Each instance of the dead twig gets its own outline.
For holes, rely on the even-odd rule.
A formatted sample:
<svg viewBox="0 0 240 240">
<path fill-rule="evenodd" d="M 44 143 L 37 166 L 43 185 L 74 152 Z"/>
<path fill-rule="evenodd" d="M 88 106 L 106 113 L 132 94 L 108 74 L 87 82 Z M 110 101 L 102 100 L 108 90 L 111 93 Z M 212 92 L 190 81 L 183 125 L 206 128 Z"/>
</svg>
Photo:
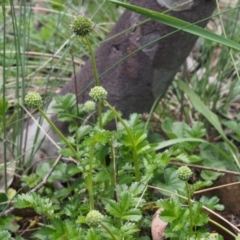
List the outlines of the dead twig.
<svg viewBox="0 0 240 240">
<path fill-rule="evenodd" d="M 229 170 L 216 168 L 203 166 L 199 165 L 191 164 L 187 164 L 176 162 L 171 162 L 168 164 L 174 165 L 181 166 L 185 165 L 183 166 L 186 166 L 197 169 L 206 170 L 222 173 L 229 174 L 233 175 L 240 176 L 240 172 L 231 171 Z"/>
</svg>

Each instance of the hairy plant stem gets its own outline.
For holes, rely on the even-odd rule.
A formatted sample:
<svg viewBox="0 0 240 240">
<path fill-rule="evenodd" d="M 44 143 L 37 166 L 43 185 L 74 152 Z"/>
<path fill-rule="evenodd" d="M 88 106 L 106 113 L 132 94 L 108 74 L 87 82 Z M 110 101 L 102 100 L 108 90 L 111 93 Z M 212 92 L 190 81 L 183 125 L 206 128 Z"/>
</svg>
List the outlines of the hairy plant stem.
<svg viewBox="0 0 240 240">
<path fill-rule="evenodd" d="M 49 124 L 53 130 L 57 133 L 61 140 L 65 141 L 64 142 L 74 154 L 81 164 L 83 169 L 83 173 L 87 173 L 86 169 L 83 164 L 82 160 L 78 155 L 76 151 L 66 138 L 64 136 L 55 125 L 48 117 L 43 110 L 39 107 L 38 108 L 39 111 Z M 90 152 L 90 156 L 89 171 L 88 175 L 85 179 L 86 188 L 87 188 L 89 196 L 90 202 L 90 210 L 93 210 L 94 208 L 94 203 L 92 183 L 92 170 L 93 152 L 93 147 Z"/>
<path fill-rule="evenodd" d="M 95 86 L 100 86 L 98 74 L 97 69 L 96 62 L 93 50 L 90 42 L 87 36 L 84 37 L 86 42 L 89 49 L 92 65 L 92 68 L 95 82 Z M 99 123 L 99 127 L 102 128 L 102 107 L 101 103 L 98 103 L 98 111 Z"/>
<path fill-rule="evenodd" d="M 113 240 L 117 240 L 111 231 L 106 225 L 101 222 L 100 224 L 109 234 L 112 238 Z"/>
<path fill-rule="evenodd" d="M 108 107 L 111 111 L 113 111 L 118 120 L 119 120 L 127 132 L 130 138 L 132 145 L 132 149 L 134 162 L 135 172 L 135 179 L 138 183 L 140 180 L 140 174 L 139 165 L 139 161 L 135 144 L 134 139 L 132 133 L 132 132 L 125 123 L 121 117 L 115 109 L 115 108 L 110 105 L 106 100 L 103 101 L 104 105 Z"/>
<path fill-rule="evenodd" d="M 96 64 L 96 62 L 93 50 L 90 42 L 87 36 L 85 36 L 85 40 L 89 49 L 91 60 L 92 64 L 92 68 L 94 77 L 95 83 L 96 86 L 100 86 L 98 75 Z"/>
<path fill-rule="evenodd" d="M 60 138 L 60 139 L 64 141 L 64 142 L 74 154 L 79 161 L 81 164 L 82 162 L 81 158 L 79 158 L 77 153 L 75 149 L 73 147 L 60 131 L 55 125 L 48 117 L 43 110 L 39 107 L 38 106 L 38 110 L 45 119 L 49 124 L 51 127 Z"/>
<path fill-rule="evenodd" d="M 187 181 L 185 181 L 185 185 L 187 196 L 188 205 L 190 218 L 190 224 L 189 231 L 190 237 L 192 236 L 193 226 L 193 221 L 192 216 L 193 218 L 192 213 L 192 204 L 191 199 L 189 186 Z"/>
<path fill-rule="evenodd" d="M 95 209 L 94 206 L 93 188 L 93 178 L 92 174 L 93 166 L 92 168 L 93 163 L 93 159 L 94 155 L 93 157 L 94 146 L 92 146 L 90 147 L 89 158 L 89 172 L 87 176 L 86 175 L 86 179 L 87 187 L 86 185 L 89 195 L 90 207 L 90 211 Z"/>
<path fill-rule="evenodd" d="M 99 126 L 101 130 L 103 125 L 102 122 L 102 104 L 100 103 L 97 104 L 98 110 Z"/>
<path fill-rule="evenodd" d="M 90 204 L 90 210 L 94 210 L 94 205 L 92 177 L 92 170 L 93 154 L 93 150 L 91 147 L 90 155 L 90 159 L 88 176 L 85 179 L 86 188 L 87 188 L 89 196 Z M 42 110 L 43 109 L 39 108 L 38 109 L 44 118 L 45 118 L 52 128 L 65 143 L 74 154 L 81 164 L 82 164 L 83 170 L 86 174 L 86 170 L 83 164 L 76 151 L 66 138 L 63 135 L 53 123 Z M 92 48 L 91 44 L 87 36 L 85 36 L 85 40 L 89 49 L 92 65 L 93 73 L 96 87 L 97 86 L 99 86 L 99 81 L 96 64 L 95 57 Z M 98 105 L 99 126 L 101 129 L 102 127 L 102 106 L 100 102 Z"/>
</svg>

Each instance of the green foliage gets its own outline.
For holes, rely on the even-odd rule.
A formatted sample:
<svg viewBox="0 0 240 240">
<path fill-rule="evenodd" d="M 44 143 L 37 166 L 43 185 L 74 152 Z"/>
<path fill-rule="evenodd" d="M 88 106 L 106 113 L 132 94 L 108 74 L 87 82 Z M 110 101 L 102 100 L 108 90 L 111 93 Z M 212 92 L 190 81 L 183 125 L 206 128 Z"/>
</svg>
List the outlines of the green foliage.
<svg viewBox="0 0 240 240">
<path fill-rule="evenodd" d="M 101 238 L 101 236 L 93 229 L 89 229 L 88 233 L 87 234 L 87 238 L 85 239 L 94 240 L 100 240 Z"/>
<path fill-rule="evenodd" d="M 49 239 L 63 240 L 61 239 L 71 240 L 75 240 L 84 239 L 81 237 L 85 235 L 84 234 L 83 232 L 78 226 L 75 222 L 68 220 L 63 220 L 55 218 L 55 219 L 52 220 L 48 226 L 45 226 L 38 231 L 38 232 L 34 234 L 34 238 L 37 239 L 42 240 L 46 239 L 46 235 Z"/>
<path fill-rule="evenodd" d="M 214 196 L 210 198 L 206 197 L 207 196 L 202 196 L 199 200 L 199 202 L 203 203 L 202 204 L 210 209 L 218 211 L 222 211 L 224 210 L 224 206 L 221 204 L 219 204 L 219 198 L 215 196 Z"/>
<path fill-rule="evenodd" d="M 17 208 L 21 209 L 24 208 L 35 208 L 33 209 L 37 212 L 36 213 L 44 215 L 51 219 L 54 218 L 54 211 L 58 209 L 59 208 L 57 205 L 53 205 L 52 201 L 48 198 L 43 198 L 39 195 L 33 192 L 34 193 L 20 194 L 16 197 L 16 201 L 14 205 L 16 209 Z"/>
<path fill-rule="evenodd" d="M 6 217 L 0 217 L 0 229 L 1 231 L 6 230 L 13 232 L 16 232 L 19 228 L 19 226 L 15 224 L 14 223 L 14 217 L 12 216 L 8 216 Z"/>
<path fill-rule="evenodd" d="M 141 213 L 139 209 L 135 209 L 135 207 L 133 204 L 133 198 L 131 193 L 129 192 L 122 192 L 119 196 L 119 201 L 117 202 L 113 200 L 109 200 L 107 206 L 106 204 L 106 209 L 108 213 L 115 217 L 123 220 L 127 220 L 136 222 L 140 220 L 141 218 Z"/>
<path fill-rule="evenodd" d="M 192 239 L 190 238 L 197 239 L 203 238 L 209 235 L 208 230 L 204 227 L 208 221 L 208 217 L 206 213 L 202 212 L 202 203 L 193 203 L 192 212 L 191 214 L 189 210 L 190 209 L 182 207 L 181 201 L 177 197 L 173 197 L 169 200 L 160 200 L 158 205 L 164 209 L 160 214 L 160 218 L 165 221 L 169 223 L 168 226 L 164 232 L 164 236 L 173 239 Z M 189 225 L 190 213 L 193 217 L 193 231 L 192 235 L 189 235 Z"/>
<path fill-rule="evenodd" d="M 238 142 L 240 142 L 240 123 L 237 122 L 232 120 L 233 121 L 224 121 L 223 124 L 229 129 L 233 131 L 234 135 L 232 135 L 232 138 Z"/>
<path fill-rule="evenodd" d="M 164 181 L 157 184 L 158 187 L 162 189 L 167 190 L 168 190 L 170 192 L 165 192 L 166 191 L 161 191 L 161 193 L 167 196 L 171 195 L 171 193 L 168 193 L 171 192 L 176 192 L 180 189 L 183 189 L 184 187 L 184 183 L 183 181 L 179 181 L 175 168 L 167 168 L 164 172 Z"/>
<path fill-rule="evenodd" d="M 0 193 L 0 204 L 1 202 L 0 209 L 1 211 L 5 209 L 7 207 L 8 203 L 6 202 L 8 202 L 8 198 L 6 194 L 1 192 Z"/>
<path fill-rule="evenodd" d="M 1 230 L 0 233 L 0 238 L 3 240 L 14 240 L 14 238 L 12 238 L 10 233 L 9 232 L 5 230 Z"/>
<path fill-rule="evenodd" d="M 189 88 L 184 82 L 180 81 L 178 83 L 180 88 L 186 93 L 192 102 L 194 106 L 199 112 L 205 116 L 207 120 L 211 123 L 221 136 L 228 147 L 228 152 L 229 150 L 231 154 L 233 159 L 235 160 L 235 165 L 232 161 L 228 161 L 228 163 L 231 167 L 232 170 L 238 171 L 240 168 L 240 164 L 239 160 L 237 156 L 238 155 L 238 151 L 236 147 L 226 136 L 226 135 L 223 130 L 220 122 L 218 116 L 209 109 L 207 107 L 196 94 L 196 93 Z"/>
<path fill-rule="evenodd" d="M 48 180 L 51 183 L 58 180 L 64 181 L 68 181 L 70 177 L 71 177 L 78 173 L 80 171 L 76 169 L 74 170 L 76 171 L 71 171 L 73 165 L 72 164 L 68 164 L 61 162 L 56 166 L 56 167 Z M 53 164 L 53 161 L 49 161 L 49 162 L 39 165 L 36 170 L 36 173 L 42 180 L 50 170 Z"/>
<path fill-rule="evenodd" d="M 146 186 L 137 182 L 133 182 L 130 176 L 135 174 L 133 157 L 133 151 L 137 149 L 137 154 L 145 161 L 156 155 L 147 138 L 147 134 L 143 132 L 142 128 L 143 124 L 139 115 L 133 114 L 129 121 L 125 121 L 128 125 L 133 137 L 131 142 L 125 128 L 121 128 L 119 132 L 106 130 L 95 127 L 84 125 L 78 128 L 74 137 L 68 138 L 72 145 L 76 147 L 82 163 L 76 166 L 72 164 L 68 164 L 61 162 L 57 165 L 48 179 L 48 183 L 41 189 L 41 193 L 46 193 L 50 196 L 46 198 L 34 193 L 20 194 L 16 197 L 15 208 L 33 208 L 37 213 L 50 220 L 49 225 L 45 225 L 33 236 L 37 239 L 43 239 L 46 235 L 54 239 L 63 238 L 72 239 L 80 233 L 85 236 L 94 237 L 97 232 L 106 239 L 111 237 L 107 231 L 102 229 L 94 231 L 86 227 L 86 222 L 85 217 L 89 209 L 88 200 L 85 195 L 82 195 L 71 198 L 68 197 L 71 191 L 75 194 L 80 191 L 83 191 L 92 187 L 94 191 L 94 199 L 98 204 L 106 209 L 107 215 L 102 224 L 115 236 L 119 238 L 136 239 L 134 236 L 140 231 L 138 223 L 140 223 L 142 218 L 142 209 L 145 203 L 144 199 L 140 196 Z M 25 186 L 34 187 L 50 170 L 54 161 L 40 164 L 36 169 L 36 173 L 23 178 Z M 49 190 L 49 184 L 58 181 L 68 182 L 68 188 L 63 187 L 53 192 Z M 81 174 L 85 177 L 86 181 L 80 178 L 76 184 L 71 182 L 71 178 L 77 174 Z M 68 224 L 75 226 L 72 219 L 76 219 L 77 224 L 72 235 L 66 229 Z M 64 148 L 59 151 L 63 156 L 67 157 L 72 156 L 70 149 Z M 113 175 L 119 175 L 124 184 L 120 185 L 116 185 Z M 57 218 L 63 218 L 67 216 L 72 220 L 62 222 L 60 227 Z M 118 166 L 117 170 L 114 166 L 113 158 L 122 158 L 122 162 L 117 162 Z M 108 153 L 111 160 L 110 164 L 106 165 L 105 160 Z M 114 189 L 116 189 L 117 198 L 114 198 Z M 142 163 L 141 168 L 144 174 L 144 164 Z M 118 146 L 113 155 L 112 149 Z M 66 103 L 71 100 L 68 95 Z M 83 203 L 79 209 L 79 201 Z M 61 228 L 62 231 L 56 231 L 57 228 Z M 58 204 L 59 200 L 61 200 L 62 204 Z M 58 110 L 63 111 L 60 107 Z M 159 161 L 157 166 L 159 169 Z"/>
<path fill-rule="evenodd" d="M 118 131 L 101 128 L 97 125 L 89 124 L 80 125 L 76 120 L 77 112 L 74 95 L 70 94 L 57 98 L 55 110 L 60 112 L 59 116 L 61 121 L 70 121 L 73 134 L 65 139 L 76 149 L 77 155 L 68 147 L 63 148 L 58 152 L 65 158 L 77 157 L 78 164 L 59 162 L 44 185 L 38 193 L 17 194 L 14 205 L 15 208 L 33 208 L 36 213 L 48 220 L 33 236 L 37 239 L 43 239 L 47 236 L 51 239 L 79 239 L 79 235 L 83 239 L 149 239 L 138 235 L 142 231 L 146 231 L 149 227 L 145 219 L 147 214 L 145 210 L 150 196 L 156 200 L 156 196 L 147 191 L 146 184 L 157 186 L 161 194 L 168 196 L 170 200 L 161 200 L 157 202 L 157 206 L 165 208 L 160 217 L 169 223 L 169 227 L 165 231 L 165 236 L 174 239 L 189 237 L 202 238 L 209 236 L 209 231 L 205 228 L 209 218 L 206 213 L 202 213 L 202 204 L 212 209 L 222 210 L 223 206 L 219 204 L 217 198 L 209 199 L 202 197 L 199 202 L 193 203 L 191 207 L 183 207 L 186 200 L 172 197 L 172 193 L 177 193 L 184 197 L 193 196 L 194 191 L 211 185 L 220 174 L 210 171 L 200 171 L 201 179 L 189 186 L 188 192 L 185 192 L 185 183 L 178 178 L 175 167 L 168 164 L 177 160 L 183 163 L 200 164 L 216 168 L 225 168 L 229 160 L 229 154 L 222 150 L 227 146 L 225 143 L 211 144 L 198 140 L 205 137 L 206 131 L 203 122 L 194 122 L 190 127 L 187 123 L 175 122 L 169 118 L 162 122 L 162 130 L 171 139 L 197 139 L 197 141 L 180 141 L 176 144 L 160 152 L 155 151 L 157 143 L 149 141 L 149 135 L 139 114 L 132 114 L 129 119 L 118 124 Z M 54 160 L 38 165 L 35 173 L 22 178 L 24 189 L 29 189 L 37 185 L 48 173 L 53 166 Z M 86 215 L 95 207 L 104 217 L 98 226 L 88 226 Z M 109 110 L 103 118 L 105 126 L 113 119 L 114 115 Z M 136 174 L 136 164 L 138 164 L 141 181 L 134 182 Z M 86 114 L 79 104 L 80 115 L 82 119 L 86 118 Z M 60 188 L 53 190 L 50 185 L 60 183 Z M 191 217 L 193 219 L 191 223 L 185 221 Z M 7 230 L 6 223 L 2 229 Z"/>
<path fill-rule="evenodd" d="M 221 126 L 221 122 L 215 113 L 209 110 L 197 95 L 183 83 L 179 80 L 178 85 L 188 95 L 194 106 L 212 125 L 220 134 L 224 142 L 212 143 L 208 141 L 211 130 L 202 116 L 194 117 L 194 121 L 179 121 L 167 115 L 165 119 L 160 119 L 159 133 L 150 133 L 147 129 L 141 115 L 134 113 L 130 115 L 129 119 L 121 119 L 121 113 L 108 110 L 102 114 L 101 124 L 95 113 L 86 111 L 85 103 L 77 104 L 75 94 L 67 94 L 63 96 L 57 96 L 53 108 L 57 113 L 57 121 L 68 122 L 71 136 L 66 137 L 67 142 L 73 147 L 74 151 L 68 146 L 62 147 L 59 151 L 63 158 L 53 170 L 47 181 L 37 193 L 27 192 L 40 183 L 51 170 L 55 159 L 39 164 L 34 173 L 21 176 L 22 190 L 28 193 L 18 194 L 14 200 L 14 207 L 19 209 L 32 208 L 40 218 L 37 231 L 31 236 L 35 239 L 77 239 L 96 240 L 106 239 L 149 240 L 149 228 L 152 216 L 148 213 L 149 206 L 155 205 L 164 208 L 161 214 L 161 218 L 169 223 L 164 236 L 174 239 L 195 239 L 208 238 L 210 235 L 206 226 L 208 219 L 207 214 L 202 212 L 202 205 L 218 211 L 224 209 L 216 197 L 209 198 L 203 197 L 196 203 L 186 202 L 185 197 L 192 197 L 195 191 L 211 185 L 221 174 L 213 171 L 193 171 L 193 179 L 199 179 L 185 190 L 186 184 L 177 178 L 175 163 L 202 165 L 214 168 L 224 169 L 228 168 L 237 169 L 234 162 L 238 154 L 236 147 L 229 141 Z M 61 56 L 61 60 L 55 59 L 38 63 L 27 56 L 17 56 L 15 52 L 5 54 L 6 65 L 9 69 L 8 76 L 19 78 L 19 70 L 14 67 L 22 65 L 17 61 L 21 58 L 23 62 L 30 62 L 30 68 L 26 67 L 26 76 L 20 71 L 23 76 L 21 80 L 23 90 L 29 79 L 33 79 L 35 88 L 43 85 L 54 90 L 56 81 L 49 81 L 54 77 L 57 82 L 68 79 L 72 71 L 70 49 L 75 53 L 88 58 L 87 48 L 83 42 L 74 45 L 69 40 L 71 33 L 69 27 L 71 9 L 79 9 L 79 0 L 66 4 L 61 0 L 55 0 L 50 3 L 46 3 L 51 11 L 46 15 L 37 14 L 36 18 L 42 26 L 37 30 L 30 16 L 27 30 L 33 35 L 28 40 L 29 49 L 38 53 L 48 53 L 52 56 Z M 112 8 L 108 2 L 101 3 L 101 7 L 93 1 L 82 1 L 81 5 L 92 16 L 113 22 L 119 11 L 105 11 Z M 13 239 L 11 234 L 16 232 L 19 226 L 14 224 L 17 219 L 14 215 L 0 218 L 0 239 Z M 108 31 L 110 25 L 96 23 L 93 33 L 88 37 L 95 48 Z M 87 226 L 87 213 L 97 210 L 103 216 L 99 225 Z M 199 30 L 201 34 L 236 48 L 240 45 L 200 30 L 191 24 L 190 32 Z M 234 132 L 233 140 L 240 141 L 239 124 L 234 121 L 225 121 L 224 125 Z M 0 122 L 8 113 L 10 105 L 6 98 L 0 98 Z M 2 212 L 10 205 L 6 194 L 0 194 Z M 168 200 L 158 199 L 159 194 L 148 189 L 149 184 L 159 188 L 160 194 L 168 196 Z M 117 130 L 109 130 L 108 125 L 113 126 L 112 121 L 117 119 Z M 173 19 L 160 15 L 161 19 L 169 21 Z M 173 193 L 179 194 L 181 198 L 173 197 Z M 21 88 L 16 83 L 16 91 Z M 218 236 L 210 239 L 223 239 Z M 9 41 L 13 41 L 11 32 Z M 36 73 L 38 73 L 38 79 L 34 79 Z M 213 89 L 205 89 L 211 93 Z M 204 56 L 207 62 L 209 56 Z M 16 149 L 19 144 L 13 144 Z M 180 25 L 185 22 L 177 21 Z M 24 36 L 24 32 L 19 33 Z M 57 15 L 55 10 L 59 11 Z"/>
<path fill-rule="evenodd" d="M 103 127 L 106 127 L 108 123 L 112 122 L 115 118 L 115 116 L 113 112 L 109 110 L 108 110 L 104 112 L 103 111 L 102 118 L 102 123 Z M 121 113 L 118 114 L 121 115 Z"/>
<path fill-rule="evenodd" d="M 64 122 L 74 122 L 82 115 L 78 116 L 77 117 L 76 100 L 76 96 L 73 94 L 67 93 L 69 94 L 67 94 L 63 96 L 57 96 L 54 98 L 56 103 L 57 104 L 54 104 L 53 108 L 57 113 L 58 111 L 58 120 Z M 78 107 L 81 115 L 84 111 L 83 105 L 79 105 Z"/>
<path fill-rule="evenodd" d="M 205 181 L 197 180 L 199 181 L 197 181 L 193 184 L 194 190 L 195 191 L 199 190 L 200 189 L 207 188 L 205 187 L 210 187 L 213 183 L 213 182 L 209 180 Z"/>
<path fill-rule="evenodd" d="M 188 126 L 186 123 L 182 122 L 173 122 L 173 120 L 169 118 L 166 118 L 162 124 L 162 128 L 164 132 L 165 132 L 170 139 L 181 138 L 194 138 L 199 139 L 205 136 L 206 132 L 206 130 L 203 123 L 201 122 L 194 122 L 192 126 L 193 127 Z M 180 145 L 189 151 L 194 151 L 194 149 L 200 144 L 196 143 L 188 143 L 186 142 Z"/>
<path fill-rule="evenodd" d="M 213 168 L 226 169 L 227 167 L 231 167 L 228 164 L 228 157 L 229 155 L 226 156 L 225 154 L 227 153 L 231 154 L 230 153 L 225 143 L 216 143 L 215 146 L 224 151 L 224 155 L 222 155 L 220 151 L 214 147 L 204 144 L 200 145 L 200 155 L 203 161 L 204 166 L 213 167 Z M 216 180 L 219 176 L 223 175 L 220 173 L 206 170 L 202 170 L 204 171 L 201 171 L 201 177 L 205 180 Z"/>
<path fill-rule="evenodd" d="M 176 138 L 180 138 L 184 136 L 184 133 L 188 127 L 188 125 L 186 123 L 182 122 L 173 122 L 172 119 L 168 118 L 167 119 L 166 118 L 162 124 L 162 128 L 163 130 L 167 135 L 170 139 Z"/>
<path fill-rule="evenodd" d="M 88 137 L 85 139 L 83 144 L 86 146 L 94 146 L 98 144 L 104 145 L 107 144 L 110 139 L 110 132 L 106 130 L 100 129 L 92 129 L 94 130 L 90 133 L 89 137 Z"/>
</svg>

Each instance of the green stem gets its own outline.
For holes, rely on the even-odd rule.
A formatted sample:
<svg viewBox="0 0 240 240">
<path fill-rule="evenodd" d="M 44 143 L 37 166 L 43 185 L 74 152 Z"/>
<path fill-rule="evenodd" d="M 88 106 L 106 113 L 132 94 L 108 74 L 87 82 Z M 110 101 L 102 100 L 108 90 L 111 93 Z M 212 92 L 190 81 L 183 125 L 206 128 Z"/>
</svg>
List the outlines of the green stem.
<svg viewBox="0 0 240 240">
<path fill-rule="evenodd" d="M 93 188 L 93 179 L 92 175 L 93 167 L 92 168 L 93 162 L 93 151 L 94 147 L 92 145 L 90 150 L 89 157 L 89 171 L 86 181 L 88 191 L 89 195 L 90 205 L 90 210 L 94 210 L 95 209 L 94 206 Z"/>
<path fill-rule="evenodd" d="M 121 117 L 115 109 L 105 100 L 104 101 L 104 105 L 106 106 L 113 111 L 118 120 L 119 120 L 124 127 L 128 134 L 130 138 L 132 145 L 133 150 L 133 154 L 135 170 L 135 179 L 138 183 L 140 181 L 140 177 L 139 162 L 138 157 L 134 140 L 132 134 L 131 130 L 130 130 Z"/>
<path fill-rule="evenodd" d="M 112 238 L 112 239 L 117 240 L 111 231 L 105 224 L 101 223 L 100 224 L 109 234 Z"/>
<path fill-rule="evenodd" d="M 98 74 L 96 63 L 96 61 L 92 47 L 90 42 L 87 36 L 85 36 L 85 40 L 89 49 L 92 65 L 92 68 L 95 82 L 95 86 L 100 86 Z M 99 123 L 99 127 L 102 128 L 102 107 L 100 102 L 98 105 L 98 111 Z"/>
<path fill-rule="evenodd" d="M 64 142 L 74 154 L 79 161 L 82 165 L 83 169 L 83 173 L 84 171 L 86 174 L 86 170 L 83 164 L 81 159 L 78 155 L 76 151 L 66 138 L 64 136 L 55 125 L 48 117 L 43 110 L 39 107 L 38 108 L 39 111 L 49 124 L 51 127 L 58 135 Z M 92 189 L 92 169 L 93 153 L 93 149 L 91 149 L 90 154 L 90 165 L 89 174 L 85 179 L 86 188 L 87 188 L 89 194 L 90 204 L 90 210 L 93 210 L 94 208 L 93 187 Z"/>
<path fill-rule="evenodd" d="M 188 205 L 189 209 L 190 221 L 190 225 L 189 232 L 191 238 L 192 235 L 193 226 L 192 213 L 192 205 L 190 195 L 190 190 L 188 184 L 187 180 L 186 182 L 185 180 L 185 184 L 187 196 Z"/>
<path fill-rule="evenodd" d="M 81 164 L 82 162 L 80 158 L 79 158 L 77 153 L 76 151 L 66 138 L 64 136 L 55 125 L 48 117 L 43 110 L 39 107 L 38 108 L 38 109 L 41 114 L 49 124 L 51 127 L 60 138 L 60 139 L 64 141 L 64 142 L 74 154 L 80 162 Z"/>
<path fill-rule="evenodd" d="M 111 158 L 113 162 L 113 173 L 115 174 L 110 174 L 111 182 L 111 186 L 115 188 L 113 189 L 117 189 L 117 177 L 116 162 L 115 154 L 114 143 L 114 138 L 112 135 L 111 143 L 109 143 L 111 150 Z"/>
<path fill-rule="evenodd" d="M 95 83 L 96 86 L 99 86 L 100 85 L 99 82 L 98 74 L 96 64 L 96 62 L 93 50 L 90 42 L 87 36 L 85 36 L 85 38 L 87 45 L 89 49 L 91 59 L 93 72 Z"/>
<path fill-rule="evenodd" d="M 211 219 L 209 219 L 209 223 L 210 222 L 217 226 L 226 232 L 230 235 L 235 239 L 237 239 L 237 235 L 234 234 L 226 228 L 220 224 L 215 221 Z"/>
<path fill-rule="evenodd" d="M 98 108 L 98 114 L 99 122 L 99 126 L 102 130 L 102 124 L 103 126 L 102 121 L 102 103 L 99 103 L 97 104 Z"/>
</svg>

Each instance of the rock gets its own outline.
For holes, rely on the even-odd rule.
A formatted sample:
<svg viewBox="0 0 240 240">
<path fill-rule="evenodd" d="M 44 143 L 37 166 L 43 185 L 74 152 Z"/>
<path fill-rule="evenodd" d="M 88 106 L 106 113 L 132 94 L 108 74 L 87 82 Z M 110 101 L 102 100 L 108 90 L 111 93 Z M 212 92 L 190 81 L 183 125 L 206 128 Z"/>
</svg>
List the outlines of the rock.
<svg viewBox="0 0 240 240">
<path fill-rule="evenodd" d="M 167 223 L 160 219 L 159 215 L 160 213 L 163 209 L 161 208 L 157 210 L 154 215 L 153 218 L 151 226 L 152 239 L 155 240 L 162 240 L 164 239 L 163 234 L 165 227 L 166 229 Z"/>
</svg>

